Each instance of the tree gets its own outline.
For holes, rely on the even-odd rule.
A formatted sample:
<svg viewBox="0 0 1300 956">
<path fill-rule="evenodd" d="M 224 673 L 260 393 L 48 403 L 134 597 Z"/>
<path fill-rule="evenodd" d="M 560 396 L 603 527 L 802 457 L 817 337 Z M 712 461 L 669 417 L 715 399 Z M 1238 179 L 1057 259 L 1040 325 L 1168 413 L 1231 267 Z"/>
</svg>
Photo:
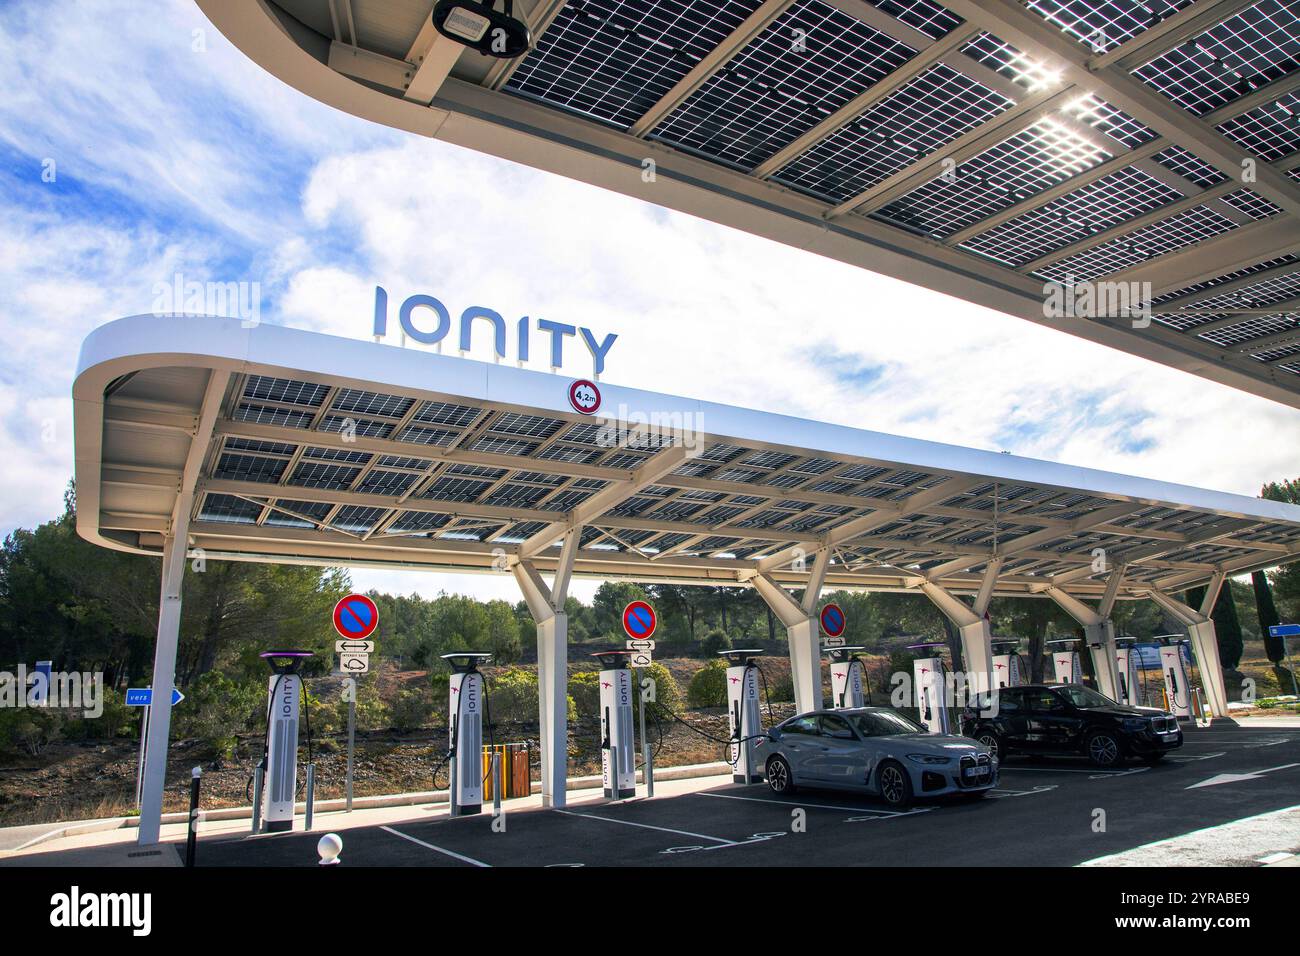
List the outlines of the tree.
<svg viewBox="0 0 1300 956">
<path fill-rule="evenodd" d="M 1263 570 L 1256 570 L 1251 576 L 1261 634 L 1266 654 L 1269 660 L 1276 665 L 1284 659 L 1284 639 L 1271 635 L 1270 628 L 1281 621 L 1273 599 L 1273 595 L 1266 575 Z"/>
<path fill-rule="evenodd" d="M 1284 620 L 1293 621 L 1300 617 L 1300 563 L 1293 563 L 1286 566 L 1274 569 L 1267 576 L 1276 610 Z M 1267 483 L 1262 487 L 1260 497 L 1275 501 L 1300 505 L 1300 478 Z"/>
</svg>

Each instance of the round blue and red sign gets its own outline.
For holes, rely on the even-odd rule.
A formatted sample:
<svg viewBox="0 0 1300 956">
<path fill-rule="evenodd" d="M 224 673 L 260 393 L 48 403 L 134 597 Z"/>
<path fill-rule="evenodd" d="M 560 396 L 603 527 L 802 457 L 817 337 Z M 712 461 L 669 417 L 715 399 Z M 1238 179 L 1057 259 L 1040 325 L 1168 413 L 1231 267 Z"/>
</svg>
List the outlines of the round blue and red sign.
<svg viewBox="0 0 1300 956">
<path fill-rule="evenodd" d="M 377 629 L 379 618 L 377 606 L 369 597 L 361 594 L 351 594 L 337 602 L 333 611 L 333 623 L 336 630 L 343 638 L 351 640 L 365 640 Z"/>
<path fill-rule="evenodd" d="M 820 615 L 820 622 L 822 630 L 830 637 L 838 637 L 842 635 L 845 629 L 846 621 L 844 613 L 840 607 L 833 603 L 829 603 L 822 608 Z"/>
<path fill-rule="evenodd" d="M 645 639 L 650 637 L 654 632 L 657 626 L 657 616 L 653 608 L 647 603 L 643 601 L 635 601 L 628 604 L 623 613 L 623 627 L 630 638 L 637 639 Z"/>
</svg>

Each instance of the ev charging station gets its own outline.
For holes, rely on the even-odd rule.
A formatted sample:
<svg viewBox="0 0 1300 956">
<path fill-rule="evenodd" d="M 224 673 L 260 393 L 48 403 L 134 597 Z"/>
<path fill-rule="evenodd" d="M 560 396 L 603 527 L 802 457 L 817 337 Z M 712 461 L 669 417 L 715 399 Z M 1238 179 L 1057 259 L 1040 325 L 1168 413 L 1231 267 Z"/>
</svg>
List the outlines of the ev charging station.
<svg viewBox="0 0 1300 956">
<path fill-rule="evenodd" d="M 299 733 L 300 701 L 303 685 L 298 672 L 304 660 L 313 656 L 311 650 L 270 650 L 259 655 L 272 669 L 268 690 L 267 722 L 260 790 L 255 796 L 255 804 L 261 808 L 261 830 L 265 832 L 280 832 L 292 830 L 293 825 L 297 778 L 297 757 Z"/>
<path fill-rule="evenodd" d="M 1054 647 L 1052 657 L 1055 680 L 1059 683 L 1079 683 L 1083 680 L 1078 649 L 1078 639 L 1072 638 L 1055 640 L 1046 642 L 1047 647 Z"/>
<path fill-rule="evenodd" d="M 1190 684 L 1181 649 L 1189 641 L 1177 635 L 1160 635 L 1155 638 L 1160 642 L 1159 654 L 1168 710 L 1181 719 L 1193 717 Z"/>
<path fill-rule="evenodd" d="M 753 659 L 763 653 L 760 649 L 732 649 L 718 652 L 730 662 L 726 670 L 727 686 L 727 702 L 731 740 L 730 755 L 733 768 L 733 783 L 759 783 L 762 779 L 760 772 L 752 764 L 752 738 L 761 731 L 758 690 L 758 668 Z"/>
<path fill-rule="evenodd" d="M 449 753 L 450 779 L 449 784 L 450 816 L 476 815 L 482 810 L 483 788 L 482 755 L 484 684 L 477 666 L 490 660 L 491 654 L 482 652 L 458 652 L 442 655 L 452 669 L 449 679 Z"/>
<path fill-rule="evenodd" d="M 917 651 L 919 655 L 913 662 L 915 695 L 919 721 L 930 734 L 948 734 L 950 729 L 949 716 L 945 703 L 946 667 L 939 652 L 947 646 L 939 641 L 908 645 L 909 649 Z"/>
<path fill-rule="evenodd" d="M 1009 686 L 1014 687 L 1023 683 L 1023 677 L 1021 673 L 1018 650 L 1019 642 L 994 639 L 992 643 L 992 661 L 994 676 L 994 689 Z"/>
<path fill-rule="evenodd" d="M 1116 658 L 1119 683 L 1117 690 L 1120 703 L 1132 706 L 1140 705 L 1140 696 L 1141 684 L 1138 672 L 1139 653 L 1134 647 L 1136 640 L 1132 638 L 1122 638 L 1117 641 Z"/>
<path fill-rule="evenodd" d="M 593 653 L 603 668 L 599 673 L 602 746 L 602 783 L 605 798 L 615 800 L 635 797 L 635 746 L 632 702 L 633 682 L 628 660 L 634 652 L 626 650 L 611 650 Z"/>
<path fill-rule="evenodd" d="M 850 646 L 828 647 L 824 649 L 830 661 L 830 671 L 832 690 L 832 709 L 860 708 L 864 705 L 863 676 L 863 664 L 857 653 L 865 650 L 865 646 Z"/>
</svg>

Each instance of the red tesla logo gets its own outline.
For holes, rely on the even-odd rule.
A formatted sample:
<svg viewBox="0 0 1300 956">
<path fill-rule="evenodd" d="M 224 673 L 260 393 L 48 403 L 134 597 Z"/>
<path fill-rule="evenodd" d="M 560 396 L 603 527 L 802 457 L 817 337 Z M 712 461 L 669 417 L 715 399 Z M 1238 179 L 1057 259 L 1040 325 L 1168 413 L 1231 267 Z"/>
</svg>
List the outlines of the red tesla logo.
<svg viewBox="0 0 1300 956">
<path fill-rule="evenodd" d="M 923 676 L 927 674 L 931 671 L 930 670 L 926 668 L 922 668 L 921 672 Z"/>
<path fill-rule="evenodd" d="M 459 693 L 459 688 L 454 687 L 450 689 L 453 694 Z"/>
<path fill-rule="evenodd" d="M 998 665 L 994 664 L 995 668 L 999 670 L 1004 669 L 1005 669 L 1006 665 Z"/>
<path fill-rule="evenodd" d="M 741 680 L 738 678 L 733 677 L 728 679 L 731 681 L 729 682 L 733 683 L 737 683 Z"/>
<path fill-rule="evenodd" d="M 608 688 L 612 686 L 610 683 L 606 682 L 601 682 L 601 686 L 604 688 Z"/>
</svg>

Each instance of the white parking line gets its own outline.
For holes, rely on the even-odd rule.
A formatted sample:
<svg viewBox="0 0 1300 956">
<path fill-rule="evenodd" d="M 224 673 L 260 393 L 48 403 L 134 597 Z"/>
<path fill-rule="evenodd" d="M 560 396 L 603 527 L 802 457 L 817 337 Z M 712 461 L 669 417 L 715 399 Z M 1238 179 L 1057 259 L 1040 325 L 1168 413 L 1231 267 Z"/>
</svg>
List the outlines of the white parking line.
<svg viewBox="0 0 1300 956">
<path fill-rule="evenodd" d="M 1078 768 L 1004 766 L 1000 767 L 1000 772 L 1080 773 L 1089 775 L 1093 778 L 1128 775 L 1149 771 L 1150 767 L 1139 767 L 1122 770 L 1094 770 Z"/>
<path fill-rule="evenodd" d="M 566 810 L 554 809 L 553 812 L 580 818 L 598 820 L 606 822 L 686 836 L 710 841 L 726 845 L 735 845 L 737 841 L 669 828 L 606 817 L 588 813 L 579 813 Z"/>
<path fill-rule="evenodd" d="M 399 837 L 426 848 L 475 866 L 485 868 L 491 868 L 490 864 L 472 858 L 423 841 L 387 826 L 381 826 L 380 829 Z"/>
<path fill-rule="evenodd" d="M 1023 796 L 1049 792 L 1053 790 L 1058 789 L 1058 785 L 1045 785 L 1041 786 L 1037 786 L 1030 790 L 1023 791 L 1011 790 L 996 788 L 989 792 L 989 796 L 995 799 Z"/>
<path fill-rule="evenodd" d="M 800 801 L 794 802 L 770 798 L 745 797 L 736 795 L 702 792 L 694 794 L 696 796 L 766 803 L 788 806 L 792 808 L 811 808 L 850 812 L 860 814 L 873 814 L 881 818 L 888 818 L 911 815 L 931 811 L 933 807 L 921 807 L 906 811 L 893 811 L 864 807 L 852 807 L 811 803 Z"/>
<path fill-rule="evenodd" d="M 1165 758 L 1168 762 L 1175 763 L 1184 763 L 1200 761 L 1226 756 L 1226 752 L 1212 752 L 1207 754 L 1197 755 L 1191 755 L 1169 756 Z"/>
</svg>

